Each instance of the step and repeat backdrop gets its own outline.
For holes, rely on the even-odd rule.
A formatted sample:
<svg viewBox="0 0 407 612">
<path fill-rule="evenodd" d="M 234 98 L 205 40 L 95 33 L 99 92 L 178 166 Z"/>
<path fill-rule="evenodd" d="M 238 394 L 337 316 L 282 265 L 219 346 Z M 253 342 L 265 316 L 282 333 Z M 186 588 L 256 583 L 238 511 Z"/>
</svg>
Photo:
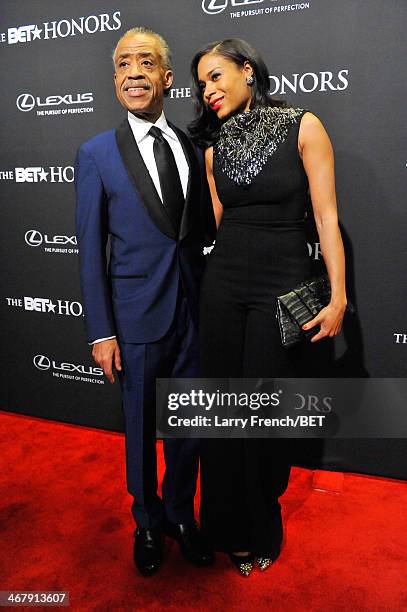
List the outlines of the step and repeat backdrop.
<svg viewBox="0 0 407 612">
<path fill-rule="evenodd" d="M 282 0 L 107 0 L 74 2 L 5 0 L 1 3 L 0 38 L 2 110 L 0 162 L 2 279 L 1 286 L 2 333 L 1 404 L 2 409 L 51 419 L 116 430 L 123 429 L 118 385 L 111 386 L 93 362 L 85 337 L 78 269 L 78 249 L 75 231 L 74 159 L 78 146 L 94 134 L 118 126 L 125 114 L 114 95 L 111 53 L 119 37 L 129 28 L 143 24 L 163 34 L 173 51 L 175 74 L 174 86 L 166 102 L 166 115 L 183 129 L 192 117 L 189 66 L 194 51 L 211 41 L 231 37 L 243 37 L 257 47 L 269 66 L 271 94 L 295 106 L 310 109 L 323 121 L 334 145 L 339 213 L 347 257 L 348 292 L 357 312 L 345 322 L 344 333 L 325 349 L 337 376 L 355 377 L 405 377 L 407 372 L 406 266 L 407 244 L 405 109 L 407 90 L 405 75 L 407 7 L 405 0 L 312 0 L 301 2 Z M 349 470 L 407 478 L 406 441 L 401 439 L 307 440 L 298 444 L 298 463 L 315 467 Z M 320 244 L 311 226 L 308 251 L 317 269 L 321 262 Z"/>
</svg>

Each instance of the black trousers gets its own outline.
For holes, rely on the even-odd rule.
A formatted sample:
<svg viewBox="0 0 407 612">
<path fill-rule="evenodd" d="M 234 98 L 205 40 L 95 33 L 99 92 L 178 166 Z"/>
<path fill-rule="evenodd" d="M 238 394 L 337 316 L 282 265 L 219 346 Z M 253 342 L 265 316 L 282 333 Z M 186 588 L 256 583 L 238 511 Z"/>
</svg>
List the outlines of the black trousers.
<svg viewBox="0 0 407 612">
<path fill-rule="evenodd" d="M 210 256 L 201 291 L 200 328 L 201 369 L 203 376 L 215 378 L 305 377 L 309 375 L 305 367 L 310 364 L 310 345 L 301 345 L 288 349 L 282 347 L 276 314 L 276 296 L 309 276 L 309 262 L 303 230 L 295 225 L 260 232 L 243 224 L 228 223 L 226 218 L 222 223 L 215 249 Z M 275 558 L 279 555 L 283 534 L 279 497 L 285 492 L 288 483 L 294 439 L 206 439 L 201 441 L 201 527 L 216 550 L 233 551 L 249 551 L 268 554 Z"/>
</svg>

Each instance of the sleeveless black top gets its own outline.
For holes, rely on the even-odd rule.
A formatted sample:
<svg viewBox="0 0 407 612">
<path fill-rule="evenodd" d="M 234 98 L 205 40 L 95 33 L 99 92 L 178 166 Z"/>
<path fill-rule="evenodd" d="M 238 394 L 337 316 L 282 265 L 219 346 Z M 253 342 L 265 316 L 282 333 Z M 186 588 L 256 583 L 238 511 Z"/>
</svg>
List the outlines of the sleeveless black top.
<svg viewBox="0 0 407 612">
<path fill-rule="evenodd" d="M 222 125 L 219 137 L 213 148 L 213 172 L 218 195 L 226 214 L 230 208 L 265 205 L 274 208 L 268 213 L 273 219 L 292 220 L 303 219 L 309 201 L 308 180 L 298 150 L 298 135 L 300 120 L 307 110 L 296 108 L 270 107 L 257 107 L 251 110 L 234 115 Z"/>
</svg>

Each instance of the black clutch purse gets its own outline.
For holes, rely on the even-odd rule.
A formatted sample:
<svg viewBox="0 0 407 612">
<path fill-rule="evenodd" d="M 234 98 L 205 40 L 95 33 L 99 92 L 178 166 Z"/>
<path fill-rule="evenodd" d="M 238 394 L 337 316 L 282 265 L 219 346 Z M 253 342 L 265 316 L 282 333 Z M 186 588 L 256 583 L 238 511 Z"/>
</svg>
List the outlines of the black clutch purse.
<svg viewBox="0 0 407 612">
<path fill-rule="evenodd" d="M 308 330 L 303 330 L 302 326 L 316 316 L 321 309 L 329 303 L 331 296 L 331 289 L 328 274 L 325 273 L 319 277 L 310 279 L 300 284 L 286 294 L 277 297 L 277 317 L 283 346 L 289 347 L 304 339 L 311 339 L 319 330 L 318 325 Z"/>
</svg>

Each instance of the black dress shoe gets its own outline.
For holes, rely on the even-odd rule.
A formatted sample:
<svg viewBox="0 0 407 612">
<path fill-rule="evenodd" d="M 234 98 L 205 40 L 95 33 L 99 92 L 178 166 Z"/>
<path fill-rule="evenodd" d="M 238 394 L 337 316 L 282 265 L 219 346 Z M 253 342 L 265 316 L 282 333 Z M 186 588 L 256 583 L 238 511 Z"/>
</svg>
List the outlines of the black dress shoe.
<svg viewBox="0 0 407 612">
<path fill-rule="evenodd" d="M 212 564 L 214 560 L 214 552 L 209 548 L 204 539 L 195 522 L 189 523 L 174 524 L 166 520 L 165 525 L 165 534 L 173 538 L 179 543 L 181 552 L 185 559 L 198 566 L 207 566 Z"/>
<path fill-rule="evenodd" d="M 161 564 L 163 552 L 163 544 L 164 540 L 162 531 L 160 527 L 150 528 L 151 529 L 138 527 L 135 532 L 134 551 L 134 561 L 139 571 L 143 575 L 148 576 L 154 574 L 159 568 Z"/>
</svg>

